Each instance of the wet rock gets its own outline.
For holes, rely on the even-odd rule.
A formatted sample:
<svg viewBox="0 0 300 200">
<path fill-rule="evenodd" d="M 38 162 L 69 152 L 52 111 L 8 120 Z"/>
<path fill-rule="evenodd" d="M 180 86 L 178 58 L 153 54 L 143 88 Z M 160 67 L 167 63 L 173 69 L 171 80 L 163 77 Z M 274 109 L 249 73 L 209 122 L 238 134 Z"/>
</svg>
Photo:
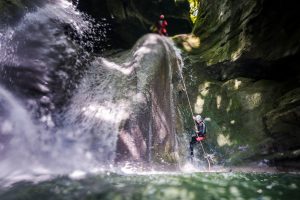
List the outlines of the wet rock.
<svg viewBox="0 0 300 200">
<path fill-rule="evenodd" d="M 299 87 L 289 92 L 283 96 L 278 100 L 278 104 L 276 108 L 267 113 L 265 118 L 266 122 L 266 127 L 269 134 L 274 140 L 274 144 L 273 151 L 277 152 L 281 152 L 284 156 L 275 156 L 277 160 L 277 165 L 285 165 L 289 166 L 289 160 L 285 157 L 290 157 L 295 162 L 300 160 L 299 154 L 297 154 L 291 152 L 299 150 L 300 132 L 300 127 L 299 123 L 300 119 L 300 106 Z M 291 165 L 294 166 L 295 164 Z"/>
<path fill-rule="evenodd" d="M 259 1 L 254 0 L 237 3 L 233 1 L 224 0 L 222 1 L 201 1 L 200 9 L 198 15 L 197 21 L 193 31 L 195 35 L 199 36 L 201 40 L 201 47 L 194 52 L 201 53 L 201 59 L 210 64 L 214 64 L 220 62 L 228 60 L 234 61 L 241 57 L 249 58 L 253 59 L 258 58 L 262 58 L 266 60 L 274 60 L 296 54 L 299 50 L 299 39 L 298 37 L 300 30 L 297 24 L 299 24 L 299 13 L 296 8 L 294 1 L 289 3 L 277 0 L 272 2 L 267 0 Z"/>
<path fill-rule="evenodd" d="M 80 83 L 65 114 L 65 124 L 78 130 L 78 135 L 70 134 L 68 140 L 75 141 L 85 146 L 87 150 L 102 163 L 123 162 L 131 161 L 140 162 L 151 162 L 167 164 L 176 162 L 176 155 L 178 150 L 176 146 L 176 133 L 175 124 L 176 116 L 175 112 L 176 96 L 175 85 L 177 73 L 181 63 L 169 39 L 155 34 L 148 34 L 141 38 L 130 51 L 119 52 L 111 55 L 107 58 L 97 57 L 87 71 L 86 75 Z"/>
<path fill-rule="evenodd" d="M 175 105 L 174 98 L 176 98 L 175 92 L 173 88 L 173 77 L 179 69 L 180 65 L 173 48 L 168 41 L 157 35 L 153 34 L 149 34 L 140 39 L 133 49 L 134 55 L 131 59 L 135 73 L 132 74 L 137 81 L 137 95 L 132 105 L 133 112 L 128 119 L 124 119 L 124 122 L 120 124 L 120 131 L 117 144 L 117 161 L 124 161 L 128 160 L 145 161 L 160 163 L 168 163 L 176 161 L 176 146 L 175 135 L 176 131 L 174 121 L 177 117 L 174 115 Z"/>
<path fill-rule="evenodd" d="M 212 122 L 208 123 L 208 130 L 212 137 L 207 139 L 220 150 L 220 154 L 230 156 L 230 162 L 238 161 L 243 162 L 261 157 L 271 158 L 278 157 L 276 165 L 297 161 L 297 154 L 292 152 L 299 150 L 299 113 L 298 96 L 300 83 L 299 58 L 300 41 L 298 36 L 300 32 L 299 23 L 300 16 L 295 1 L 289 2 L 263 0 L 259 1 L 255 0 L 239 2 L 226 0 L 218 1 L 205 1 L 200 1 L 198 16 L 193 31 L 193 37 L 199 41 L 200 46 L 192 45 L 187 36 L 175 38 L 176 43 L 182 48 L 186 55 L 185 63 L 188 68 L 185 72 L 185 76 L 190 78 L 188 89 L 194 107 L 194 111 L 212 117 Z M 238 145 L 244 145 L 249 144 L 249 150 L 238 153 L 230 149 L 238 149 Z M 181 112 L 185 114 L 184 109 L 188 107 L 183 99 Z"/>
</svg>

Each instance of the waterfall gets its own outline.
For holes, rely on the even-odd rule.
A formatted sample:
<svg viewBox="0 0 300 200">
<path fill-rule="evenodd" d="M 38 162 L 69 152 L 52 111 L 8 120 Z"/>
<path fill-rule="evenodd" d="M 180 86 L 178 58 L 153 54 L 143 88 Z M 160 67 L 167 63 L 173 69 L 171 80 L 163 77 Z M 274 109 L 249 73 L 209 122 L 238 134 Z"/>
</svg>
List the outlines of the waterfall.
<svg viewBox="0 0 300 200">
<path fill-rule="evenodd" d="M 1 160 L 0 165 L 1 173 L 0 178 L 14 178 L 19 175 L 54 174 L 68 174 L 75 170 L 80 170 L 88 172 L 102 168 L 109 169 L 113 163 L 125 161 L 152 163 L 153 159 L 162 163 L 174 162 L 176 156 L 175 121 L 176 116 L 174 100 L 173 77 L 178 69 L 178 58 L 175 52 L 173 44 L 166 38 L 153 34 L 149 34 L 141 38 L 131 50 L 115 53 L 105 58 L 99 56 L 93 52 L 94 44 L 90 41 L 105 42 L 107 23 L 95 25 L 94 22 L 78 11 L 68 0 L 57 0 L 48 2 L 32 11 L 28 12 L 14 25 L 8 24 L 0 29 L 0 89 L 0 127 L 0 154 Z M 101 27 L 102 32 L 95 33 Z"/>
<path fill-rule="evenodd" d="M 147 161 L 150 162 L 151 162 L 152 158 L 152 142 L 153 138 L 151 137 L 153 137 L 152 128 L 152 124 L 153 122 L 151 118 L 150 117 L 149 124 L 148 138 L 147 143 Z"/>
<path fill-rule="evenodd" d="M 44 5 L 37 4 L 35 8 L 28 11 L 13 24 L 3 24 L 0 29 L 0 148 L 1 170 L 0 179 L 24 173 L 34 174 L 37 170 L 55 174 L 66 173 L 75 169 L 90 168 L 97 163 L 89 153 L 91 142 L 85 141 L 86 143 L 81 142 L 79 136 L 75 142 L 69 139 L 69 135 L 76 134 L 76 126 L 71 128 L 62 120 L 65 119 L 64 112 L 74 92 L 85 72 L 89 68 L 95 43 L 100 42 L 105 43 L 107 23 L 96 23 L 85 15 L 79 12 L 72 3 L 66 0 L 46 1 Z"/>
<path fill-rule="evenodd" d="M 10 93 L 4 89 L 0 87 L 0 145 L 1 163 L 8 159 L 14 163 L 10 163 L 10 170 L 15 166 L 20 165 L 24 159 L 23 158 L 30 160 L 31 155 L 35 153 L 35 147 L 39 138 L 37 134 L 37 128 L 31 120 L 30 114 L 18 100 Z M 5 169 L 1 168 L 1 175 L 5 174 L 9 169 Z"/>
</svg>

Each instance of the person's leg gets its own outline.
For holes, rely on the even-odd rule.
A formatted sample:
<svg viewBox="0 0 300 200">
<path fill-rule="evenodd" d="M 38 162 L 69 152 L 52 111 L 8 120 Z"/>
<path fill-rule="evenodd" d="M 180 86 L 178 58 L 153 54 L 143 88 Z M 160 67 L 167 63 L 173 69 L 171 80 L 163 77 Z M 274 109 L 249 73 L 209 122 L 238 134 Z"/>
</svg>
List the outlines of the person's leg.
<svg viewBox="0 0 300 200">
<path fill-rule="evenodd" d="M 191 139 L 190 144 L 190 155 L 193 156 L 194 155 L 193 150 L 193 146 L 196 142 L 196 138 L 194 135 Z"/>
<path fill-rule="evenodd" d="M 193 163 L 194 162 L 194 158 L 193 145 L 196 144 L 192 141 L 190 141 L 190 153 L 189 157 L 188 157 L 190 162 Z"/>
</svg>

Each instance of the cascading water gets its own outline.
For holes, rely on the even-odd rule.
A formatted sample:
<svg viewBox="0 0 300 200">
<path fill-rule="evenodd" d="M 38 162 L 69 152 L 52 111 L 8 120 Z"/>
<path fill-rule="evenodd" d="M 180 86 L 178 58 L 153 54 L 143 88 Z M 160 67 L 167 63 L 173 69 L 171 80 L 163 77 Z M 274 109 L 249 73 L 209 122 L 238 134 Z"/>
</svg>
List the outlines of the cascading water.
<svg viewBox="0 0 300 200">
<path fill-rule="evenodd" d="M 0 87 L 0 125 L 1 147 L 0 152 L 1 154 L 0 177 L 4 177 L 12 171 L 17 171 L 21 169 L 25 170 L 29 168 L 31 163 L 33 162 L 32 158 L 35 153 L 35 147 L 38 143 L 37 127 L 32 123 L 30 115 L 22 105 L 18 102 L 14 96 L 4 89 Z"/>
<path fill-rule="evenodd" d="M 65 0 L 48 1 L 43 6 L 39 6 L 27 13 L 13 25 L 6 24 L 0 31 L 0 45 L 1 95 L 4 100 L 0 102 L 1 109 L 9 102 L 9 107 L 0 112 L 2 127 L 0 132 L 1 150 L 1 159 L 0 168 L 3 169 L 0 178 L 14 179 L 25 174 L 29 177 L 39 174 L 67 174 L 75 170 L 90 171 L 103 166 L 108 166 L 116 161 L 146 161 L 150 162 L 154 159 L 164 162 L 168 159 L 176 159 L 176 150 L 175 129 L 174 125 L 175 117 L 173 98 L 172 74 L 177 70 L 178 61 L 172 45 L 168 40 L 155 35 L 149 35 L 142 38 L 132 50 L 116 54 L 112 57 L 107 59 L 95 56 L 92 51 L 95 44 L 90 42 L 105 43 L 108 23 L 96 24 L 76 10 L 70 2 Z M 161 154 L 171 154 L 164 159 Z"/>
<path fill-rule="evenodd" d="M 152 34 L 142 37 L 131 50 L 112 54 L 106 58 L 98 57 L 93 51 L 97 45 L 105 43 L 108 23 L 96 24 L 81 13 L 67 0 L 49 0 L 31 9 L 14 23 L 10 24 L 0 22 L 1 26 L 0 31 L 0 194 L 0 200 L 27 199 L 198 199 L 274 199 L 282 197 L 286 199 L 296 199 L 299 195 L 299 175 L 286 174 L 204 173 L 161 172 L 153 171 L 151 166 L 142 171 L 134 171 L 134 165 L 122 165 L 124 161 L 139 162 L 148 165 L 153 163 L 172 168 L 172 162 L 178 164 L 178 150 L 187 149 L 188 144 L 187 133 L 176 138 L 176 130 L 181 129 L 176 110 L 177 101 L 174 86 L 178 83 L 182 65 L 180 54 L 167 38 Z M 195 172 L 189 168 L 187 172 Z M 42 181 L 37 184 L 33 181 Z M 88 171 L 90 176 L 85 176 Z"/>
<path fill-rule="evenodd" d="M 89 149 L 90 143 L 77 141 L 76 145 L 71 145 L 68 135 L 76 133 L 74 126 L 70 131 L 69 127 L 64 128 L 63 119 L 65 118 L 62 113 L 85 71 L 88 67 L 92 57 L 91 53 L 96 43 L 102 43 L 105 47 L 106 34 L 108 23 L 97 24 L 75 9 L 71 2 L 64 0 L 48 1 L 42 5 L 37 3 L 36 7 L 12 24 L 4 24 L 0 30 L 0 70 L 1 74 L 0 81 L 0 155 L 1 161 L 0 165 L 1 171 L 0 178 L 5 178 L 22 174 L 32 174 L 41 169 L 50 173 L 66 173 L 72 169 L 90 165 L 90 157 L 85 161 L 81 159 L 82 153 L 74 151 L 80 149 Z M 88 153 L 84 152 L 85 158 Z"/>
<path fill-rule="evenodd" d="M 71 141 L 82 141 L 82 144 L 91 144 L 91 148 L 86 150 L 85 155 L 102 163 L 111 163 L 116 160 L 121 161 L 131 160 L 132 161 L 150 161 L 155 152 L 152 147 L 156 145 L 164 152 L 175 152 L 175 128 L 172 126 L 174 118 L 173 91 L 170 79 L 172 78 L 172 67 L 176 71 L 177 62 L 177 58 L 168 53 L 171 44 L 156 35 L 147 35 L 139 41 L 132 51 L 122 52 L 108 59 L 102 58 L 97 58 L 86 73 L 71 102 L 66 112 L 64 121 L 65 127 L 71 127 L 76 131 L 69 134 L 62 134 Z M 162 73 L 162 78 L 155 82 L 155 78 L 162 69 L 167 71 Z M 152 83 L 163 84 L 158 87 L 165 85 L 166 90 L 157 90 L 157 85 Z M 157 151 L 155 157 L 162 159 Z M 168 149 L 164 149 L 165 144 L 170 145 Z"/>
</svg>

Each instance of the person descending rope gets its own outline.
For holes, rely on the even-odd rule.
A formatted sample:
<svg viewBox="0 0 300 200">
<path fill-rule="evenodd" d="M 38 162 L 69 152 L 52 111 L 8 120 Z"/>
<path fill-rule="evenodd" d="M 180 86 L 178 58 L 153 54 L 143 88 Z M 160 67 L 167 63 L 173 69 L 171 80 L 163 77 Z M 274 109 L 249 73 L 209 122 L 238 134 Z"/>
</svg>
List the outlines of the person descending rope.
<svg viewBox="0 0 300 200">
<path fill-rule="evenodd" d="M 196 136 L 201 136 L 199 137 L 195 137 L 195 140 L 200 143 L 201 148 L 203 152 L 204 157 L 207 161 L 208 165 L 208 171 L 210 171 L 210 162 L 209 157 L 204 148 L 201 141 L 202 140 L 204 139 L 206 135 L 206 126 L 200 115 L 195 117 L 194 116 L 192 107 L 189 96 L 187 90 L 185 82 L 182 74 L 182 69 L 179 67 L 178 66 L 180 76 L 183 86 L 187 99 L 189 108 L 190 110 L 191 117 L 193 118 L 196 130 Z M 193 145 L 196 143 L 192 137 L 191 143 L 190 141 L 191 156 L 192 154 L 191 159 L 193 158 Z M 202 127 L 204 127 L 204 129 L 200 129 Z M 199 133 L 199 134 L 198 135 L 197 130 Z M 199 126 L 198 126 L 197 124 L 199 124 Z M 200 133 L 204 133 L 202 134 L 200 134 Z M 199 120 L 196 119 L 198 118 Z M 196 122 L 198 121 L 199 123 Z M 199 129 L 197 128 L 199 127 Z M 202 139 L 201 138 L 202 135 Z M 200 123 L 201 122 L 203 123 Z"/>
<path fill-rule="evenodd" d="M 203 118 L 199 115 L 195 115 L 197 116 L 193 116 L 193 118 L 195 122 L 195 133 L 192 137 L 190 143 L 190 155 L 192 156 L 194 155 L 193 148 L 194 145 L 205 139 L 206 135 L 206 125 Z"/>
<path fill-rule="evenodd" d="M 166 26 L 168 25 L 167 21 L 165 19 L 164 15 L 160 15 L 160 20 L 158 22 L 158 33 L 161 35 L 168 36 L 167 29 L 166 31 Z"/>
<path fill-rule="evenodd" d="M 160 35 L 164 36 L 168 36 L 167 30 L 166 28 L 168 24 L 166 20 L 165 19 L 164 15 L 160 15 L 160 19 L 158 21 L 155 25 L 151 26 L 150 30 L 153 32 L 158 33 Z"/>
</svg>

